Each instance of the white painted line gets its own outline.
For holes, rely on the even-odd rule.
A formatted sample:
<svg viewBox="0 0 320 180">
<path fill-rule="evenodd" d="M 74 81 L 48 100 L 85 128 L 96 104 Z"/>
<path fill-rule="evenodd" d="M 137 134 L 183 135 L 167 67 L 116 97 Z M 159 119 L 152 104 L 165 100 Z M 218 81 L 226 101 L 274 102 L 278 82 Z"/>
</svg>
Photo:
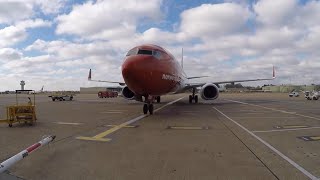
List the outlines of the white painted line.
<svg viewBox="0 0 320 180">
<path fill-rule="evenodd" d="M 282 118 L 285 119 L 298 118 L 300 117 L 291 117 L 287 116 L 289 117 L 281 116 L 267 116 L 269 117 L 261 116 L 237 116 L 237 118 L 239 118 L 243 119 L 244 118 L 248 119 L 252 118 L 257 119 L 257 118 L 270 119 Z"/>
<path fill-rule="evenodd" d="M 215 110 L 228 119 L 237 125 L 248 133 L 252 136 L 258 140 L 273 151 L 273 152 L 277 153 L 277 154 L 288 162 L 301 172 L 311 179 L 318 179 L 317 177 L 313 175 L 298 164 L 286 156 L 278 150 L 268 143 L 256 135 L 252 132 L 247 129 L 243 126 L 229 117 L 219 110 L 217 108 L 213 107 Z"/>
<path fill-rule="evenodd" d="M 116 110 L 106 110 L 109 111 L 113 111 L 120 112 L 127 111 L 125 110 L 118 110 L 114 109 Z"/>
<path fill-rule="evenodd" d="M 294 115 L 308 118 L 320 121 L 320 118 L 310 116 L 299 114 L 295 112 L 290 112 L 282 110 L 271 108 L 258 105 L 247 103 L 239 101 L 224 99 L 227 101 L 235 102 L 241 104 L 247 105 L 254 106 L 262 108 L 267 109 L 274 111 L 280 112 L 288 114 L 290 114 Z"/>
<path fill-rule="evenodd" d="M 320 128 L 320 127 L 307 127 L 305 128 L 299 128 L 285 129 L 270 130 L 258 131 L 251 131 L 254 133 L 261 133 L 274 132 L 289 131 L 305 130 L 312 129 L 316 129 Z"/>
<path fill-rule="evenodd" d="M 53 123 L 64 125 L 81 125 L 84 123 L 79 123 L 65 122 L 55 122 Z"/>
<path fill-rule="evenodd" d="M 179 101 L 185 97 L 182 97 L 178 99 L 168 103 L 159 108 L 153 111 L 156 112 L 167 106 L 172 104 L 178 101 Z"/>
<path fill-rule="evenodd" d="M 108 111 L 106 112 L 99 112 L 102 114 L 120 114 L 124 112 L 111 111 Z"/>
</svg>

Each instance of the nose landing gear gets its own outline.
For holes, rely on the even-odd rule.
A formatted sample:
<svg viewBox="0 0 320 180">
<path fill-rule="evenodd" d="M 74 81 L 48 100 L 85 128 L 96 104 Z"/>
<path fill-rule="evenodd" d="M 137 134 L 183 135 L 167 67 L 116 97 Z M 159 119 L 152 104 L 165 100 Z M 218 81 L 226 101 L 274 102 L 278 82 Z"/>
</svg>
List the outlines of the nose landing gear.
<svg viewBox="0 0 320 180">
<path fill-rule="evenodd" d="M 195 88 L 193 88 L 193 90 L 192 95 L 189 95 L 189 103 L 191 104 L 194 99 L 195 104 L 196 103 L 198 103 L 198 95 L 195 95 Z"/>
<path fill-rule="evenodd" d="M 143 107 L 143 113 L 146 114 L 148 113 L 148 110 L 151 116 L 153 113 L 154 108 L 153 104 L 149 104 L 145 103 Z"/>
<path fill-rule="evenodd" d="M 154 107 L 152 103 L 154 101 L 154 97 L 148 96 L 147 97 L 149 98 L 145 98 L 145 103 L 143 107 L 143 113 L 146 114 L 148 113 L 149 110 L 150 115 L 152 115 L 154 110 Z M 160 102 L 160 98 L 159 96 L 159 100 Z M 158 101 L 158 96 L 157 99 Z"/>
</svg>

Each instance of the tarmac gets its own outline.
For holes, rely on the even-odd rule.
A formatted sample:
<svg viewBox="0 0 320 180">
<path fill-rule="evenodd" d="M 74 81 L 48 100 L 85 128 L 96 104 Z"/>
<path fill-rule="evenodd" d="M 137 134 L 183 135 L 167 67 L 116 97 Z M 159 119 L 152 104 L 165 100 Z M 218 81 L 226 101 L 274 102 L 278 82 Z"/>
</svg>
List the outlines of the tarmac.
<svg viewBox="0 0 320 180">
<path fill-rule="evenodd" d="M 0 179 L 24 179 L 28 180 L 59 179 L 154 179 L 182 179 L 186 180 L 201 179 L 314 179 L 320 178 L 320 110 L 320 101 L 309 101 L 301 97 L 288 97 L 288 94 L 266 93 L 221 93 L 219 99 L 212 101 L 207 101 L 200 99 L 198 104 L 188 104 L 188 94 L 161 96 L 161 103 L 155 103 L 155 110 L 154 115 L 142 115 L 142 103 L 123 99 L 123 97 L 100 99 L 95 95 L 77 95 L 73 101 L 52 101 L 45 95 L 36 95 L 36 110 L 38 121 L 32 126 L 21 124 L 14 124 L 12 128 L 5 124 L 0 124 L 0 163 L 8 158 L 40 140 L 46 135 L 56 135 L 55 141 L 31 154 L 10 168 L 8 172 L 1 174 Z M 15 104 L 15 95 L 0 95 L 0 117 L 5 119 L 5 106 Z"/>
</svg>

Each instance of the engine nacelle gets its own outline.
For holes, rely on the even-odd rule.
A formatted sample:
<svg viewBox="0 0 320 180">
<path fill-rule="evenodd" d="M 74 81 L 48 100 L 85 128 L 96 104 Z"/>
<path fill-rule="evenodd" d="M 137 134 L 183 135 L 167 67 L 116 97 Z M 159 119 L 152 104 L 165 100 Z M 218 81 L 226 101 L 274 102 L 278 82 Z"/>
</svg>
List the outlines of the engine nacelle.
<svg viewBox="0 0 320 180">
<path fill-rule="evenodd" d="M 217 98 L 218 98 L 219 94 L 219 90 L 217 86 L 214 84 L 208 83 L 203 86 L 202 87 L 200 91 L 201 98 L 205 100 L 213 100 Z"/>
<path fill-rule="evenodd" d="M 127 86 L 122 89 L 122 94 L 125 99 L 127 99 L 131 100 L 135 98 L 135 95 Z"/>
</svg>

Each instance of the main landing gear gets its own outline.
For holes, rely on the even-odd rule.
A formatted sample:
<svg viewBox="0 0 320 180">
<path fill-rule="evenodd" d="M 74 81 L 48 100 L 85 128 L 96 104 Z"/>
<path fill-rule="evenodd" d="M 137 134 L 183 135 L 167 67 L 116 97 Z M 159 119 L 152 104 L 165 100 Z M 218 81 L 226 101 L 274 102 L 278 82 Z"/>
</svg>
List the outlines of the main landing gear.
<svg viewBox="0 0 320 180">
<path fill-rule="evenodd" d="M 193 88 L 193 90 L 192 95 L 189 95 L 189 103 L 191 104 L 194 99 L 195 104 L 196 103 L 198 103 L 198 95 L 195 95 L 195 88 Z"/>
</svg>

